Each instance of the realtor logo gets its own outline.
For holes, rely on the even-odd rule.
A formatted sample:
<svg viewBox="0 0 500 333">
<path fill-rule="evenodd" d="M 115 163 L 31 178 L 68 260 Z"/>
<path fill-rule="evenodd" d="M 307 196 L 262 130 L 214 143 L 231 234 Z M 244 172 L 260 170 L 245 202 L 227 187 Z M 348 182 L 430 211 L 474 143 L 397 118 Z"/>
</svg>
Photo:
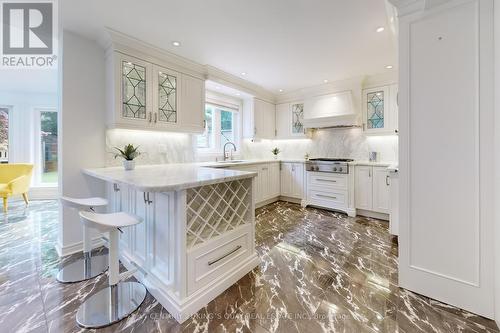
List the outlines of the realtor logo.
<svg viewBox="0 0 500 333">
<path fill-rule="evenodd" d="M 57 16 L 55 13 L 55 1 L 46 0 L 42 1 L 32 0 L 32 2 L 10 1 L 0 1 L 2 12 L 1 16 L 2 20 L 2 30 L 1 34 L 2 38 L 2 67 L 52 67 L 56 58 L 54 51 L 57 43 L 55 30 L 57 26 L 54 21 Z"/>
</svg>

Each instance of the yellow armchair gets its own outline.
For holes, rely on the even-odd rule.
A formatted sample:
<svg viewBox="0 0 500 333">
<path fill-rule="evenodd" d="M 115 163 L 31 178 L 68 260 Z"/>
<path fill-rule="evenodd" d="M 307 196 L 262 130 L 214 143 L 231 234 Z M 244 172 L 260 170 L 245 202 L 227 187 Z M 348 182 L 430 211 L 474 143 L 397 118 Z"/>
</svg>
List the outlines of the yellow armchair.
<svg viewBox="0 0 500 333">
<path fill-rule="evenodd" d="M 7 212 L 8 207 L 7 202 L 9 196 L 20 194 L 22 194 L 27 206 L 29 202 L 27 195 L 31 181 L 33 169 L 33 164 L 0 164 L 0 195 L 3 199 L 3 211 Z"/>
</svg>

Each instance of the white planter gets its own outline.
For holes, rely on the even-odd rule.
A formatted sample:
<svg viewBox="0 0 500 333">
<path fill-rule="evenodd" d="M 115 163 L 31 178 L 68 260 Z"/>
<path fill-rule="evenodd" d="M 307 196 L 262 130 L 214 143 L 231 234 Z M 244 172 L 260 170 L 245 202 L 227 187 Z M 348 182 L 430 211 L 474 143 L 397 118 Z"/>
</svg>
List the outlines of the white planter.
<svg viewBox="0 0 500 333">
<path fill-rule="evenodd" d="M 124 169 L 128 171 L 129 170 L 134 170 L 135 166 L 135 161 L 133 160 L 123 160 L 123 165 Z"/>
</svg>

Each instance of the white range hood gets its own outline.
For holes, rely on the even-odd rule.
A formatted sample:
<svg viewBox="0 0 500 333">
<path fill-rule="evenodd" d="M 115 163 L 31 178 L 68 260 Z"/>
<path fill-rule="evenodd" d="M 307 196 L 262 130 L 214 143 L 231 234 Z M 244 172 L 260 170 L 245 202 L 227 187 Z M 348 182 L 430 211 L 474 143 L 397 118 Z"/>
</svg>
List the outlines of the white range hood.
<svg viewBox="0 0 500 333">
<path fill-rule="evenodd" d="M 313 97 L 305 100 L 304 105 L 304 118 L 303 123 L 306 128 L 333 128 L 360 127 L 361 120 L 360 116 L 353 106 L 353 98 L 351 90 L 341 92 Z"/>
</svg>

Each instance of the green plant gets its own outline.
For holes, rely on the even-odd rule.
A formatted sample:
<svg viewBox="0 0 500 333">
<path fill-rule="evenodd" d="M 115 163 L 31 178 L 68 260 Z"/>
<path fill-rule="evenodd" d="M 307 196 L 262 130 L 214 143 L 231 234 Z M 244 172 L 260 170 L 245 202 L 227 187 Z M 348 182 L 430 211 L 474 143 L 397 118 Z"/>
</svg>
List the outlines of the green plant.
<svg viewBox="0 0 500 333">
<path fill-rule="evenodd" d="M 274 155 L 278 155 L 280 153 L 280 149 L 276 147 L 271 150 L 271 151 Z"/>
<path fill-rule="evenodd" d="M 135 147 L 131 144 L 127 144 L 123 149 L 116 147 L 114 148 L 120 153 L 115 154 L 114 158 L 120 157 L 128 161 L 132 161 L 133 160 L 141 154 L 138 150 L 139 147 Z"/>
</svg>

